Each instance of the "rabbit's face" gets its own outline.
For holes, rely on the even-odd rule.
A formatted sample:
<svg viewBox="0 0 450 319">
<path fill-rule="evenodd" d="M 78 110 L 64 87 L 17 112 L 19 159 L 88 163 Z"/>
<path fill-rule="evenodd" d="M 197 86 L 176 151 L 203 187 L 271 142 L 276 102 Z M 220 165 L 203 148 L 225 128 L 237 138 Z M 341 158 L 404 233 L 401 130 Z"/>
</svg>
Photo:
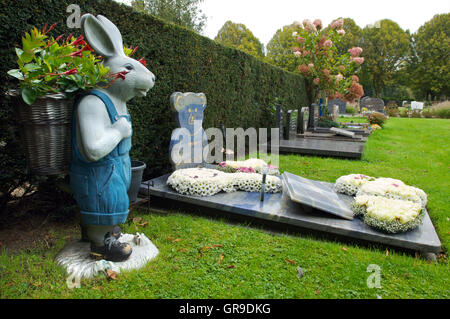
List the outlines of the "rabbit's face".
<svg viewBox="0 0 450 319">
<path fill-rule="evenodd" d="M 147 69 L 143 64 L 136 60 L 125 56 L 115 56 L 104 60 L 104 65 L 110 68 L 110 73 L 117 73 L 122 72 L 125 74 L 125 78 L 120 78 L 116 79 L 109 89 L 122 98 L 125 102 L 135 97 L 145 97 L 148 91 L 154 86 L 155 80 L 154 74 Z"/>
<path fill-rule="evenodd" d="M 81 24 L 87 41 L 96 52 L 104 57 L 104 65 L 110 68 L 110 73 L 116 73 L 123 72 L 125 77 L 116 79 L 108 90 L 125 102 L 136 96 L 140 97 L 145 96 L 149 89 L 153 87 L 155 81 L 155 77 L 143 64 L 129 57 L 125 56 L 123 45 L 122 37 L 117 27 L 108 19 L 100 15 L 96 17 L 90 14 L 86 14 L 82 16 Z"/>
</svg>

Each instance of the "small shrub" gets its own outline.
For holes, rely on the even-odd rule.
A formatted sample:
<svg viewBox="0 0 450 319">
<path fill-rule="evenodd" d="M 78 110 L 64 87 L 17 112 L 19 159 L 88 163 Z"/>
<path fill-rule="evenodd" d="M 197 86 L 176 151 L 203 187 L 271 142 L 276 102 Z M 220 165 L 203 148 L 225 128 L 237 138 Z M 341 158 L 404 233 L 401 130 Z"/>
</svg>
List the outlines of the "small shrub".
<svg viewBox="0 0 450 319">
<path fill-rule="evenodd" d="M 420 118 L 422 117 L 421 112 L 420 110 L 414 110 L 410 113 L 410 117 L 415 118 Z"/>
<path fill-rule="evenodd" d="M 387 109 L 386 107 L 386 112 L 389 117 L 398 117 L 399 115 L 399 111 L 398 107 L 388 107 Z"/>
<path fill-rule="evenodd" d="M 371 125 L 376 124 L 382 127 L 387 119 L 385 115 L 381 113 L 375 112 L 368 116 L 368 120 Z"/>
<path fill-rule="evenodd" d="M 354 108 L 351 106 L 347 105 L 346 108 L 345 112 L 348 114 L 354 115 L 355 113 L 356 115 L 356 111 L 355 108 Z"/>
<path fill-rule="evenodd" d="M 318 122 L 318 126 L 321 127 L 329 128 L 334 127 L 339 127 L 339 124 L 333 121 L 327 117 L 325 116 L 323 116 L 319 118 Z"/>
</svg>

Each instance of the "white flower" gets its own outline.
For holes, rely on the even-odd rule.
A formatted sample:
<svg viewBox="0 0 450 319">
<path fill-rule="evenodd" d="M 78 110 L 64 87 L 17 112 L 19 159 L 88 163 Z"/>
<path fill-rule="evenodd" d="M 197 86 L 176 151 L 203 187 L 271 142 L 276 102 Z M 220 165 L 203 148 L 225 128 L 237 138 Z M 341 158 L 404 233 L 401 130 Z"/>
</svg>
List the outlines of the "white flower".
<svg viewBox="0 0 450 319">
<path fill-rule="evenodd" d="M 334 188 L 336 192 L 343 193 L 348 195 L 352 195 L 352 196 L 356 194 L 361 186 L 367 182 L 376 179 L 373 177 L 368 176 L 361 174 L 349 174 L 351 175 L 347 175 L 339 177 L 336 181 Z"/>
<path fill-rule="evenodd" d="M 292 33 L 292 36 L 297 36 L 298 35 L 298 31 L 297 33 L 296 31 Z"/>
<path fill-rule="evenodd" d="M 404 200 L 405 201 L 409 201 L 420 204 L 423 207 L 425 207 L 427 203 L 427 197 L 426 193 L 422 190 L 418 188 L 406 185 L 402 181 L 394 179 L 388 178 L 379 178 L 374 181 L 371 181 L 363 185 L 358 191 L 357 195 L 371 195 L 380 196 L 388 198 Z"/>
<path fill-rule="evenodd" d="M 169 176 L 167 183 L 178 192 L 182 194 L 201 196 L 210 196 L 219 193 L 220 191 L 233 192 L 237 190 L 241 190 L 251 192 L 260 192 L 262 183 L 262 175 L 255 173 L 226 173 L 218 170 L 202 168 L 189 168 L 177 170 Z M 278 177 L 267 175 L 266 182 L 265 192 L 270 193 L 276 193 L 281 192 L 282 188 L 281 181 Z"/>
<path fill-rule="evenodd" d="M 375 227 L 387 232 L 395 233 L 416 228 L 421 224 L 423 217 L 423 209 L 420 204 L 408 201 L 388 198 L 379 196 L 367 195 L 360 195 L 355 197 L 355 202 L 351 205 L 355 215 L 362 215 L 365 223 L 370 226 Z"/>
</svg>

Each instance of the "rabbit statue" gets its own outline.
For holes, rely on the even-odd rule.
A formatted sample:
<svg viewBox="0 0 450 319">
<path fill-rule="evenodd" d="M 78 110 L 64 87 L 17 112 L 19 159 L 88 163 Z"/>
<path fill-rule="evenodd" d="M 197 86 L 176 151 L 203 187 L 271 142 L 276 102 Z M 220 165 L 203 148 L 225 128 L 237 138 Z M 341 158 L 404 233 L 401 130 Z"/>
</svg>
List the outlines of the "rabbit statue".
<svg viewBox="0 0 450 319">
<path fill-rule="evenodd" d="M 131 245 L 117 241 L 121 235 L 120 228 L 116 226 L 126 221 L 129 211 L 129 201 L 127 193 L 131 178 L 131 166 L 129 154 L 131 144 L 132 126 L 126 103 L 134 97 L 144 97 L 154 85 L 155 77 L 143 64 L 125 55 L 120 30 L 109 20 L 100 14 L 96 17 L 90 14 L 84 14 L 80 22 L 87 42 L 96 52 L 104 58 L 103 64 L 113 73 L 124 72 L 126 78 L 119 78 L 108 87 L 87 92 L 77 99 L 74 105 L 72 127 L 72 158 L 70 170 L 70 182 L 73 193 L 81 212 L 83 230 L 91 244 L 91 254 L 100 255 L 104 259 L 114 261 L 125 261 L 131 255 Z"/>
</svg>

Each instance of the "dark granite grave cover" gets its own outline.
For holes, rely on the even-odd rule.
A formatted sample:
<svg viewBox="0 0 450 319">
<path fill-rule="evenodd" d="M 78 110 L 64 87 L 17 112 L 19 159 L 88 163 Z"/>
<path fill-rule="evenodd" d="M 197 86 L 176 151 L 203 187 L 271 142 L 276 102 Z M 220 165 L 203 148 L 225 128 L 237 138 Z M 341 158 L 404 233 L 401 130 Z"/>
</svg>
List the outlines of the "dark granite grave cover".
<svg viewBox="0 0 450 319">
<path fill-rule="evenodd" d="M 266 194 L 264 202 L 260 202 L 260 194 L 239 191 L 232 193 L 220 193 L 210 197 L 198 197 L 178 194 L 166 184 L 169 174 L 144 182 L 141 186 L 141 193 L 147 195 L 147 188 L 149 189 L 150 195 L 182 203 L 187 203 L 202 207 L 218 210 L 225 214 L 236 215 L 243 217 L 249 216 L 278 225 L 286 225 L 314 231 L 320 231 L 329 234 L 343 236 L 347 238 L 360 240 L 419 251 L 439 253 L 441 244 L 427 212 L 422 225 L 415 230 L 399 234 L 386 234 L 371 228 L 363 223 L 359 217 L 352 220 L 344 219 L 299 203 L 293 202 L 286 193 Z M 318 182 L 324 185 L 328 184 L 330 188 L 334 185 L 330 183 Z"/>
</svg>

